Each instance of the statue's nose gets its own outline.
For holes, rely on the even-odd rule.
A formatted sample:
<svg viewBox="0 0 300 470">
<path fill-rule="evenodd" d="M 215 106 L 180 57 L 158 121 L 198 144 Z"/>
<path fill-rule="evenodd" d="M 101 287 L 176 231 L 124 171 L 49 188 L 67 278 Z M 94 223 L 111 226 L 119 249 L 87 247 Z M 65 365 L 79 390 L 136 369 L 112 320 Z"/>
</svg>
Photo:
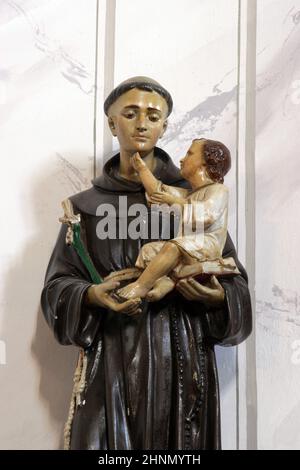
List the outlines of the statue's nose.
<svg viewBox="0 0 300 470">
<path fill-rule="evenodd" d="M 144 131 L 148 130 L 147 129 L 146 123 L 146 119 L 144 115 L 142 114 L 138 117 L 137 124 L 137 129 L 139 132 Z"/>
</svg>

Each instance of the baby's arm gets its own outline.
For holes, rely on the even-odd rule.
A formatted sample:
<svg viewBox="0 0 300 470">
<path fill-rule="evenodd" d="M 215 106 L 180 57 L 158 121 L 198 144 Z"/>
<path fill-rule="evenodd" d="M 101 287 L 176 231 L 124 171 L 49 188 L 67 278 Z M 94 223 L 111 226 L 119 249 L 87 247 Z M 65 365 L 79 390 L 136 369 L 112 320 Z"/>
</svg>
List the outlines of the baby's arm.
<svg viewBox="0 0 300 470">
<path fill-rule="evenodd" d="M 148 195 L 150 202 L 154 204 L 164 204 L 164 203 L 169 205 L 178 204 L 183 207 L 186 202 L 186 196 L 188 191 L 182 188 L 177 188 L 162 184 L 152 173 L 143 161 L 139 154 L 140 153 L 135 153 L 132 158 L 132 165 L 139 175 L 143 185 Z"/>
<path fill-rule="evenodd" d="M 138 152 L 132 156 L 132 165 L 139 175 L 143 185 L 148 195 L 151 197 L 156 190 L 157 192 L 157 189 L 159 182 L 154 176 L 147 166 L 143 161 Z"/>
</svg>

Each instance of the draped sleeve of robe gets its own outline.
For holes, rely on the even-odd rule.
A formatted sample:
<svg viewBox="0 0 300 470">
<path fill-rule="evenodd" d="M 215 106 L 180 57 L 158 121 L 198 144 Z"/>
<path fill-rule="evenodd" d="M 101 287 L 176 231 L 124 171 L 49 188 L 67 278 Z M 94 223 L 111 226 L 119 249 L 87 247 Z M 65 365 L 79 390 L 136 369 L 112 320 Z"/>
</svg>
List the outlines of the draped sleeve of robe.
<svg viewBox="0 0 300 470">
<path fill-rule="evenodd" d="M 76 406 L 72 428 L 71 449 L 217 449 L 221 447 L 218 381 L 214 351 L 214 344 L 226 346 L 240 344 L 251 332 L 251 305 L 247 282 L 247 275 L 238 258 L 229 235 L 223 253 L 223 257 L 234 257 L 241 275 L 221 281 L 225 292 L 225 303 L 221 309 L 207 309 L 199 302 L 189 302 L 175 291 L 161 301 L 150 304 L 144 301 L 142 314 L 137 318 L 131 318 L 102 308 L 87 306 L 85 296 L 88 287 L 92 284 L 87 271 L 74 250 L 65 243 L 66 228 L 62 226 L 48 266 L 41 301 L 43 314 L 58 341 L 64 345 L 75 345 L 84 349 L 87 359 L 86 381 L 81 405 Z M 97 240 L 95 208 L 99 202 L 116 202 L 117 196 L 127 194 L 129 201 L 147 203 L 142 188 L 114 176 L 109 165 L 117 165 L 118 161 L 115 156 L 104 168 L 104 176 L 94 183 L 94 187 L 72 198 L 75 211 L 81 213 L 84 238 L 91 257 L 100 275 L 104 276 L 115 270 L 133 266 L 141 246 L 140 240 Z M 163 162 L 157 170 L 165 183 L 179 186 L 178 176 L 168 156 L 161 149 L 156 149 L 156 156 Z"/>
<path fill-rule="evenodd" d="M 84 348 L 91 346 L 95 338 L 100 327 L 101 315 L 106 311 L 100 307 L 87 306 L 85 302 L 86 291 L 93 284 L 85 267 L 80 261 L 77 254 L 74 249 L 66 244 L 66 225 L 62 225 L 48 267 L 45 278 L 45 286 L 42 292 L 41 303 L 45 317 L 58 342 L 63 345 L 75 345 Z"/>
</svg>

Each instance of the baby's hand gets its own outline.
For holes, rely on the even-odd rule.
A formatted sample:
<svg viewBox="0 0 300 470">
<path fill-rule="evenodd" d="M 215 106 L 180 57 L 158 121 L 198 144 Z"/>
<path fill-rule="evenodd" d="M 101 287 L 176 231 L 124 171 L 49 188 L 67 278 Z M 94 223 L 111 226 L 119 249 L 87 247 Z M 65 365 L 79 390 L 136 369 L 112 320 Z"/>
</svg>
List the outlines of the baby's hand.
<svg viewBox="0 0 300 470">
<path fill-rule="evenodd" d="M 170 194 L 165 192 L 154 192 L 149 199 L 152 204 L 162 204 L 164 203 L 170 205 L 176 203 L 176 198 Z"/>
<path fill-rule="evenodd" d="M 144 167 L 145 169 L 146 165 L 143 161 L 138 152 L 137 152 L 131 157 L 131 161 L 132 165 L 135 170 L 135 171 L 140 172 Z"/>
</svg>

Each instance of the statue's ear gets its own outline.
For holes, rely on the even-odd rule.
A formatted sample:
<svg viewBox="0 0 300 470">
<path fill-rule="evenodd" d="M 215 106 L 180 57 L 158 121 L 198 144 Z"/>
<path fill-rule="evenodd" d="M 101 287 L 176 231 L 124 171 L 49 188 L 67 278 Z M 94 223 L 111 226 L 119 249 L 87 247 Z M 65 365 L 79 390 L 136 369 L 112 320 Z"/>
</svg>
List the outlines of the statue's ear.
<svg viewBox="0 0 300 470">
<path fill-rule="evenodd" d="M 113 117 L 108 117 L 108 124 L 110 129 L 113 136 L 117 136 L 116 129 Z"/>
<path fill-rule="evenodd" d="M 160 135 L 160 138 L 163 136 L 168 126 L 168 120 L 165 120 L 163 124 L 163 129 Z"/>
</svg>

